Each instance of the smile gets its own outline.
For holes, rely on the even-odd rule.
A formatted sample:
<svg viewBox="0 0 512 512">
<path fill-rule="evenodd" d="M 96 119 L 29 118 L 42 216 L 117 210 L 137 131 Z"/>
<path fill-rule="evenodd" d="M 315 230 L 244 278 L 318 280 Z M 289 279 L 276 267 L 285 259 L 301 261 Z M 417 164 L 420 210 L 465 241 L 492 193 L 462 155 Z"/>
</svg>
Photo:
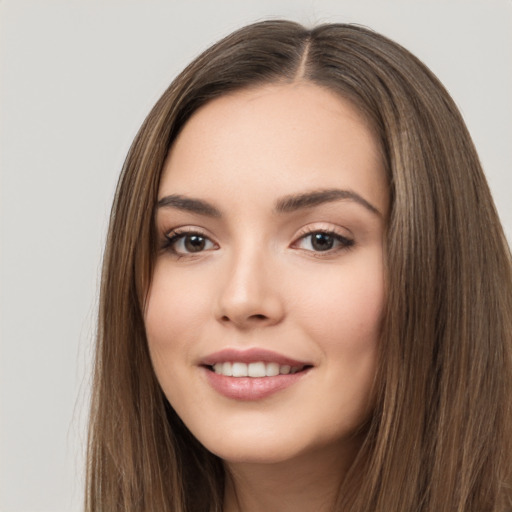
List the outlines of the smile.
<svg viewBox="0 0 512 512">
<path fill-rule="evenodd" d="M 254 378 L 269 377 L 274 377 L 280 375 L 294 374 L 304 369 L 304 366 L 281 365 L 276 362 L 267 362 L 260 361 L 251 363 L 237 362 L 218 362 L 210 368 L 217 374 L 230 377 L 250 377 Z"/>
<path fill-rule="evenodd" d="M 264 399 L 295 385 L 307 376 L 314 367 L 310 362 L 302 361 L 266 349 L 254 348 L 243 350 L 228 348 L 212 354 L 200 360 L 199 365 L 207 381 L 213 390 L 229 399 L 245 401 L 254 401 Z"/>
</svg>

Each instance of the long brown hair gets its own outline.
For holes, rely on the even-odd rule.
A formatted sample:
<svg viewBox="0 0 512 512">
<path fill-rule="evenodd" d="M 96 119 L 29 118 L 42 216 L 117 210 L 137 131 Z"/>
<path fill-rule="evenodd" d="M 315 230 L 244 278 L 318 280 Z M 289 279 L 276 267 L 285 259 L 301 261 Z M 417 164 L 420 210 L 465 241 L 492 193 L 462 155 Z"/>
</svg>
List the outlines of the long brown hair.
<svg viewBox="0 0 512 512">
<path fill-rule="evenodd" d="M 119 182 L 112 211 L 103 269 L 94 381 L 90 419 L 86 511 L 157 511 L 162 512 L 221 511 L 224 482 L 223 463 L 195 440 L 164 398 L 152 369 L 145 336 L 143 313 L 155 255 L 154 210 L 163 163 L 176 136 L 193 112 L 214 98 L 245 87 L 274 82 L 308 81 L 329 89 L 351 101 L 369 121 L 379 141 L 389 180 L 391 207 L 386 240 L 387 308 L 382 328 L 379 369 L 376 378 L 376 404 L 362 448 L 341 486 L 337 510 L 356 512 L 502 512 L 510 507 L 512 403 L 512 259 L 476 152 L 457 107 L 434 75 L 404 48 L 382 36 L 360 26 L 337 24 L 323 25 L 310 30 L 289 21 L 267 21 L 245 27 L 212 46 L 185 69 L 169 87 L 147 117 L 130 149 Z"/>
</svg>

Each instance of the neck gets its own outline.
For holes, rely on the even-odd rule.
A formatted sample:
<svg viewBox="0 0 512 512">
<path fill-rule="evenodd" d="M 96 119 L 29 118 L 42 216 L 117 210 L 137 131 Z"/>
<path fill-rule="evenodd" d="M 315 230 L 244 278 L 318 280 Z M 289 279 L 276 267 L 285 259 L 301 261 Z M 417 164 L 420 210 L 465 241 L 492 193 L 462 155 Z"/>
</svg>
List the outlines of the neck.
<svg viewBox="0 0 512 512">
<path fill-rule="evenodd" d="M 340 486 L 355 456 L 354 449 L 344 451 L 336 450 L 331 446 L 323 450 L 310 454 L 304 454 L 283 462 L 271 463 L 234 462 L 226 463 L 226 483 L 224 505 L 224 512 L 331 512 L 337 500 Z"/>
</svg>

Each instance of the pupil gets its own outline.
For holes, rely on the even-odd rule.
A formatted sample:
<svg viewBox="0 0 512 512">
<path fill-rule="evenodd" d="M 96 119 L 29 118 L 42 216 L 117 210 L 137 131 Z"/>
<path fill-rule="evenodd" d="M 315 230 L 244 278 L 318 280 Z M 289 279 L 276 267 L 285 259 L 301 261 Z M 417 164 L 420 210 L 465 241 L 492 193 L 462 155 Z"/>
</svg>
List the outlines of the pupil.
<svg viewBox="0 0 512 512">
<path fill-rule="evenodd" d="M 328 234 L 324 233 L 317 233 L 312 236 L 312 246 L 315 250 L 320 251 L 325 251 L 331 249 L 333 246 L 334 241 L 332 236 Z"/>
<path fill-rule="evenodd" d="M 185 247 L 187 251 L 192 252 L 198 252 L 204 249 L 205 244 L 205 240 L 204 237 L 196 235 L 190 235 L 186 237 L 185 242 Z"/>
</svg>

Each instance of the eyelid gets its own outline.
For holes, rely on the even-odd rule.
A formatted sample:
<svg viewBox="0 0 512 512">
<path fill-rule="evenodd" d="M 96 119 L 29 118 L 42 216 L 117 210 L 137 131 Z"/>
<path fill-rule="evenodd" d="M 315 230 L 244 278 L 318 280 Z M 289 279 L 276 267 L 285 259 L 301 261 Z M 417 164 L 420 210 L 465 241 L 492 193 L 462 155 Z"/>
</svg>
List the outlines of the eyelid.
<svg viewBox="0 0 512 512">
<path fill-rule="evenodd" d="M 338 226 L 334 226 L 331 224 L 322 223 L 314 225 L 310 224 L 304 227 L 293 237 L 293 241 L 289 247 L 309 253 L 318 258 L 332 256 L 341 251 L 345 251 L 351 249 L 355 243 L 352 234 L 346 235 L 347 228 L 343 230 Z M 169 252 L 173 255 L 179 258 L 186 257 L 196 257 L 213 250 L 219 249 L 219 245 L 209 233 L 203 228 L 191 225 L 174 227 L 164 232 L 162 241 L 160 246 L 160 250 Z M 322 250 L 307 249 L 299 246 L 307 237 L 319 233 L 325 234 L 333 237 L 337 243 L 335 247 Z M 183 239 L 186 235 L 197 235 L 207 240 L 213 246 L 194 252 L 180 251 L 176 250 L 175 245 L 179 240 Z"/>
<path fill-rule="evenodd" d="M 190 225 L 185 225 L 181 226 L 176 226 L 172 228 L 164 230 L 164 236 L 171 236 L 177 234 L 197 233 L 210 238 L 210 235 L 207 234 L 205 229 L 198 226 Z"/>
<path fill-rule="evenodd" d="M 309 225 L 302 229 L 295 237 L 290 247 L 310 253 L 316 257 L 331 256 L 341 251 L 345 251 L 350 249 L 356 244 L 352 234 L 349 235 L 342 233 L 340 228 L 335 226 L 322 224 L 320 225 Z M 318 251 L 297 247 L 301 241 L 312 235 L 317 233 L 321 233 L 332 236 L 334 238 L 339 242 L 340 246 L 322 251 Z"/>
<path fill-rule="evenodd" d="M 219 245 L 213 239 L 213 237 L 206 233 L 205 230 L 196 226 L 185 226 L 181 227 L 176 227 L 165 231 L 161 245 L 161 251 L 168 251 L 178 258 L 194 256 L 198 256 L 205 252 L 208 252 L 219 248 Z M 179 252 L 174 248 L 174 244 L 187 235 L 198 235 L 209 241 L 214 247 L 200 251 L 196 253 L 192 252 Z"/>
</svg>

